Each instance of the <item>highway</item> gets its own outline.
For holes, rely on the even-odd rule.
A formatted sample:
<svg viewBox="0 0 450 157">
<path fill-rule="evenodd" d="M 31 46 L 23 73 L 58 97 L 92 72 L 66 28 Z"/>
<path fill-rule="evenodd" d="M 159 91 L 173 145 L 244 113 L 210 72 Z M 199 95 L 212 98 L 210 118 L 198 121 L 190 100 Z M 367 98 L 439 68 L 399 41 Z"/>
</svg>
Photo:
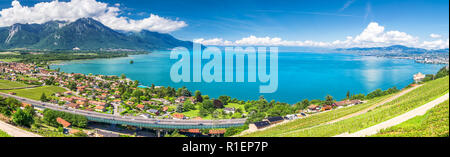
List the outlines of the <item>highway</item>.
<svg viewBox="0 0 450 157">
<path fill-rule="evenodd" d="M 8 94 L 0 92 L 0 96 L 7 97 L 11 97 L 16 99 L 22 102 L 34 105 L 35 108 L 44 109 L 45 108 L 84 116 L 88 118 L 88 120 L 93 121 L 109 123 L 114 124 L 122 124 L 135 126 L 140 127 L 157 128 L 166 129 L 164 128 L 177 129 L 193 129 L 216 128 L 224 128 L 236 126 L 241 126 L 245 124 L 246 119 L 234 119 L 212 120 L 188 120 L 166 119 L 157 119 L 147 118 L 132 116 L 122 116 L 109 114 L 105 114 L 96 112 L 80 110 L 75 109 L 55 104 L 47 103 L 30 99 Z"/>
</svg>

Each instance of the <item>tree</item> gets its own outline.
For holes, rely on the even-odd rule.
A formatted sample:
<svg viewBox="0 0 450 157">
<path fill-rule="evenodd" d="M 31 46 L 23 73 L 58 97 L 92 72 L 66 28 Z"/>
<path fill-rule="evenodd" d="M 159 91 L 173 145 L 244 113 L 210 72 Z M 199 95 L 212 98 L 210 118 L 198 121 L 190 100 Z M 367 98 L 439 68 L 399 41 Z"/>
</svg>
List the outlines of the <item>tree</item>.
<svg viewBox="0 0 450 157">
<path fill-rule="evenodd" d="M 195 92 L 195 98 L 197 102 L 203 102 L 203 99 L 200 91 L 198 90 L 196 91 Z"/>
<path fill-rule="evenodd" d="M 260 95 L 259 98 L 261 100 L 265 100 L 264 95 Z"/>
<path fill-rule="evenodd" d="M 209 114 L 207 109 L 204 108 L 202 103 L 200 103 L 199 111 L 199 115 L 202 117 L 205 117 L 209 115 L 207 114 Z"/>
<path fill-rule="evenodd" d="M 306 99 L 302 100 L 302 101 L 297 103 L 296 105 L 296 109 L 301 109 L 302 110 L 307 108 L 310 104 L 309 100 L 307 99 Z"/>
<path fill-rule="evenodd" d="M 47 102 L 48 101 L 47 97 L 44 92 L 43 92 L 40 98 L 41 101 L 43 102 Z"/>
<path fill-rule="evenodd" d="M 435 77 L 436 79 L 444 77 L 448 75 L 449 75 L 449 70 L 446 65 L 445 67 L 441 68 L 437 73 Z"/>
<path fill-rule="evenodd" d="M 350 91 L 347 91 L 346 98 L 349 99 L 350 99 Z"/>
<path fill-rule="evenodd" d="M 177 96 L 183 96 L 190 97 L 191 96 L 191 92 L 184 86 L 182 88 L 178 88 L 177 92 L 176 93 Z"/>
<path fill-rule="evenodd" d="M 242 114 L 238 112 L 235 112 L 232 116 L 232 118 L 242 118 Z"/>
<path fill-rule="evenodd" d="M 177 104 L 176 108 L 176 112 L 181 113 L 183 112 L 183 104 L 179 103 L 181 104 Z"/>
<path fill-rule="evenodd" d="M 353 95 L 351 96 L 351 100 L 364 100 L 365 99 L 365 95 L 363 94 L 356 94 L 358 95 Z"/>
<path fill-rule="evenodd" d="M 221 112 L 218 110 L 214 110 L 212 114 L 213 118 L 218 118 L 222 117 L 222 112 Z"/>
<path fill-rule="evenodd" d="M 214 104 L 212 100 L 206 100 L 202 102 L 202 107 L 207 110 L 208 113 L 211 114 L 212 114 L 215 109 L 215 108 Z"/>
<path fill-rule="evenodd" d="M 74 134 L 74 136 L 79 137 L 87 137 L 89 136 L 85 133 L 81 131 L 77 132 Z"/>
<path fill-rule="evenodd" d="M 75 82 L 69 82 L 68 88 L 73 91 L 76 91 L 77 90 L 77 86 Z"/>
<path fill-rule="evenodd" d="M 327 95 L 325 99 L 325 104 L 328 105 L 332 105 L 334 102 L 334 100 L 332 96 L 328 95 Z"/>
<path fill-rule="evenodd" d="M 188 100 L 184 102 L 183 107 L 183 111 L 186 112 L 193 110 L 195 110 L 196 109 L 195 104 L 191 103 L 190 100 Z"/>
<path fill-rule="evenodd" d="M 222 101 L 215 99 L 213 100 L 214 106 L 214 108 L 224 108 L 224 103 Z"/>
<path fill-rule="evenodd" d="M 126 79 L 126 75 L 125 74 L 121 74 L 121 79 Z"/>
</svg>

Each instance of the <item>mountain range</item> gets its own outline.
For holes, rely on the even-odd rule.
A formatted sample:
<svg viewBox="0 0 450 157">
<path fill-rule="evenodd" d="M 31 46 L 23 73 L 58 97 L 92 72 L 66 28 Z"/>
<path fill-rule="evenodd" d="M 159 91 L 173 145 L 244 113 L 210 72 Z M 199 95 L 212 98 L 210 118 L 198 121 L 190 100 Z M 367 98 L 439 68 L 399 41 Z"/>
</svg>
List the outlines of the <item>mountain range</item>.
<svg viewBox="0 0 450 157">
<path fill-rule="evenodd" d="M 59 21 L 52 21 L 41 24 L 17 24 L 7 27 L 0 27 L 0 49 L 20 49 L 43 50 L 95 50 L 114 51 L 118 50 L 135 51 L 165 50 L 180 46 L 188 48 L 192 48 L 192 42 L 179 40 L 168 34 L 165 34 L 143 30 L 139 32 L 123 32 L 114 30 L 91 18 L 81 18 L 73 22 Z"/>
</svg>

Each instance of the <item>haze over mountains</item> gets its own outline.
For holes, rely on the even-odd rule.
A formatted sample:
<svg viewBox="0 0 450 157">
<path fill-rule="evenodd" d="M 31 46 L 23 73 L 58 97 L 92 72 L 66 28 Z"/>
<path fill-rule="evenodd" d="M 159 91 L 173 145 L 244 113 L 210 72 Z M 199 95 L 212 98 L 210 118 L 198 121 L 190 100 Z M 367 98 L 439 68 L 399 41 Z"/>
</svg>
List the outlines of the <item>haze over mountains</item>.
<svg viewBox="0 0 450 157">
<path fill-rule="evenodd" d="M 4 27 L 0 28 L 0 49 L 28 49 L 51 50 L 71 50 L 75 49 L 86 50 L 134 50 L 138 51 L 159 50 L 163 50 L 181 46 L 189 48 L 192 47 L 192 42 L 179 40 L 168 34 L 165 34 L 143 30 L 139 32 L 121 32 L 114 30 L 91 18 L 80 18 L 74 22 L 56 21 L 52 21 L 41 24 L 15 24 L 9 27 Z"/>
</svg>

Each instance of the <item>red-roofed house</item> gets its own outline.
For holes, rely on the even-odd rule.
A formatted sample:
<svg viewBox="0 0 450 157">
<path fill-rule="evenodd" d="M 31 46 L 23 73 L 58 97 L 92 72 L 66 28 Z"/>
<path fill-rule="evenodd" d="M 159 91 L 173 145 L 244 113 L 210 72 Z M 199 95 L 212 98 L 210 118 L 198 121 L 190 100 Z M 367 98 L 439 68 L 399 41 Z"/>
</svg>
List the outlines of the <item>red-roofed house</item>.
<svg viewBox="0 0 450 157">
<path fill-rule="evenodd" d="M 162 111 L 166 112 L 166 110 L 167 112 L 169 107 L 168 106 L 164 106 L 162 109 Z"/>
<path fill-rule="evenodd" d="M 22 107 L 28 107 L 26 106 L 34 107 L 30 104 L 26 103 L 22 102 Z"/>
<path fill-rule="evenodd" d="M 145 110 L 146 106 L 145 108 L 145 105 L 141 104 L 138 104 L 136 107 L 142 110 Z"/>
<path fill-rule="evenodd" d="M 75 100 L 72 98 L 62 97 L 60 100 L 68 102 L 72 102 Z"/>
<path fill-rule="evenodd" d="M 103 106 L 97 106 L 93 109 L 95 109 L 95 111 L 101 112 L 105 112 L 106 110 L 107 109 Z"/>
<path fill-rule="evenodd" d="M 80 108 L 79 104 L 72 103 L 68 103 L 70 104 L 65 105 L 71 108 L 77 109 Z"/>
<path fill-rule="evenodd" d="M 184 114 L 180 113 L 175 113 L 172 115 L 174 119 L 184 119 L 185 118 Z"/>
<path fill-rule="evenodd" d="M 86 98 L 76 97 L 72 97 L 73 99 L 81 101 L 86 101 L 87 103 L 88 99 Z"/>
<path fill-rule="evenodd" d="M 212 136 L 221 136 L 226 133 L 226 130 L 224 129 L 212 129 L 214 130 L 209 130 L 209 135 Z"/>
<path fill-rule="evenodd" d="M 106 103 L 97 101 L 91 101 L 93 100 L 89 101 L 89 105 L 90 104 L 98 106 L 106 106 Z"/>
<path fill-rule="evenodd" d="M 61 124 L 64 128 L 70 127 L 71 125 L 72 124 L 63 119 L 59 117 L 56 119 L 57 123 Z"/>
</svg>

